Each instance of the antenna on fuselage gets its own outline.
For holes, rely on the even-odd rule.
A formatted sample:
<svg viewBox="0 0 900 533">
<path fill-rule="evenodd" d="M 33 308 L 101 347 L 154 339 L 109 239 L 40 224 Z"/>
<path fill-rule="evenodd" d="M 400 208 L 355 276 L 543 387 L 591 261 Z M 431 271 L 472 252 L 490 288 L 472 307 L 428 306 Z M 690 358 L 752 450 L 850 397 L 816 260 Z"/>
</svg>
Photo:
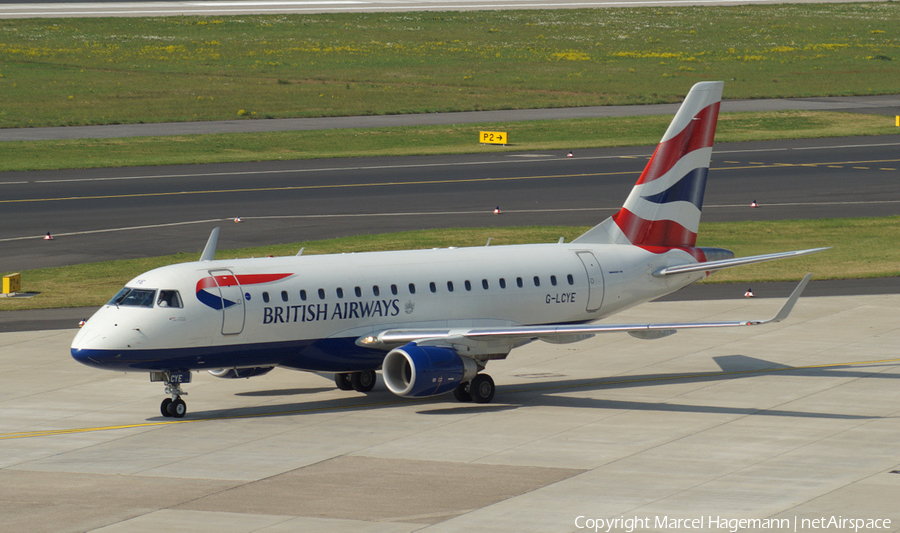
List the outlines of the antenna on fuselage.
<svg viewBox="0 0 900 533">
<path fill-rule="evenodd" d="M 219 231 L 220 227 L 215 227 L 212 231 L 209 238 L 207 243 L 200 257 L 200 261 L 211 261 L 214 259 Z"/>
</svg>

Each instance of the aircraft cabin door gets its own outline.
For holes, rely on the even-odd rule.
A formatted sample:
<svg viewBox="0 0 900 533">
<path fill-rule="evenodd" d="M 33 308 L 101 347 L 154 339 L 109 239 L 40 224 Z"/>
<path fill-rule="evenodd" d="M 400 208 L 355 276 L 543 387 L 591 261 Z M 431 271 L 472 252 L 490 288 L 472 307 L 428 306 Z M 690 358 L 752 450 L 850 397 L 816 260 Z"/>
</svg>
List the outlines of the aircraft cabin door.
<svg viewBox="0 0 900 533">
<path fill-rule="evenodd" d="M 587 274 L 589 282 L 589 295 L 586 307 L 586 311 L 590 312 L 597 311 L 602 305 L 604 294 L 604 289 L 603 274 L 598 261 L 593 253 L 588 251 L 576 252 L 583 264 Z"/>
<path fill-rule="evenodd" d="M 245 309 L 243 299 L 243 292 L 236 278 L 230 270 L 213 270 L 209 272 L 212 276 L 219 290 L 222 301 L 223 322 L 222 331 L 223 335 L 235 335 L 241 333 L 244 325 L 245 317 Z"/>
</svg>

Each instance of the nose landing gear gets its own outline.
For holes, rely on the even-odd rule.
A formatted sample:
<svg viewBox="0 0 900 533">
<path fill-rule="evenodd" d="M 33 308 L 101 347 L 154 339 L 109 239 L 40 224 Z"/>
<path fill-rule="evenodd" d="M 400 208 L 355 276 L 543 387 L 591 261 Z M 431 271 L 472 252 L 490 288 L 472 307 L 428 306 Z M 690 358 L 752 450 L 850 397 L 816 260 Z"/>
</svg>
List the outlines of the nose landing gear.
<svg viewBox="0 0 900 533">
<path fill-rule="evenodd" d="M 166 387 L 166 393 L 172 398 L 165 398 L 162 402 L 160 408 L 161 413 L 164 417 L 183 418 L 187 412 L 186 403 L 181 397 L 188 394 L 181 389 L 181 382 L 177 383 L 167 382 Z"/>
<path fill-rule="evenodd" d="M 166 398 L 162 401 L 160 409 L 161 413 L 164 417 L 183 418 L 187 411 L 185 402 L 179 397 L 174 399 L 170 398 Z"/>
<path fill-rule="evenodd" d="M 186 403 L 181 397 L 188 394 L 181 389 L 181 383 L 190 383 L 191 379 L 191 372 L 152 371 L 150 374 L 152 382 L 161 381 L 165 383 L 165 393 L 171 397 L 163 399 L 160 407 L 160 411 L 163 417 L 179 418 L 183 418 L 187 412 Z"/>
</svg>

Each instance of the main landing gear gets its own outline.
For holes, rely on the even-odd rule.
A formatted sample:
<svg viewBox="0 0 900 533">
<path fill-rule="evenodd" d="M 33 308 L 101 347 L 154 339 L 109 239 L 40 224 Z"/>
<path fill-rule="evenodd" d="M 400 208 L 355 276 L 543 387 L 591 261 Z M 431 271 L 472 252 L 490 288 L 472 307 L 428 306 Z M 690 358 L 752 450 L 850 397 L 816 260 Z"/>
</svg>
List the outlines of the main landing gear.
<svg viewBox="0 0 900 533">
<path fill-rule="evenodd" d="M 372 370 L 344 373 L 336 373 L 334 377 L 336 386 L 341 390 L 353 390 L 364 393 L 372 390 L 376 383 L 376 373 Z"/>
<path fill-rule="evenodd" d="M 488 374 L 477 374 L 471 381 L 460 383 L 454 391 L 454 397 L 461 402 L 489 403 L 493 399 L 495 392 L 495 387 L 493 379 Z"/>
</svg>

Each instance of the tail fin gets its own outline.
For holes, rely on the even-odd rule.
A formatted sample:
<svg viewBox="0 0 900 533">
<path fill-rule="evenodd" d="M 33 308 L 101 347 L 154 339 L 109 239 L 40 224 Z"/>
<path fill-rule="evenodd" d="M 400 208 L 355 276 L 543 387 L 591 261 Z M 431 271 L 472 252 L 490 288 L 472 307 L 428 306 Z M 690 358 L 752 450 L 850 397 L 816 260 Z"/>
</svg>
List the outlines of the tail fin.
<svg viewBox="0 0 900 533">
<path fill-rule="evenodd" d="M 723 87 L 723 82 L 699 82 L 692 87 L 620 211 L 573 241 L 594 244 L 630 244 L 644 246 L 691 247 L 695 245 Z"/>
</svg>

